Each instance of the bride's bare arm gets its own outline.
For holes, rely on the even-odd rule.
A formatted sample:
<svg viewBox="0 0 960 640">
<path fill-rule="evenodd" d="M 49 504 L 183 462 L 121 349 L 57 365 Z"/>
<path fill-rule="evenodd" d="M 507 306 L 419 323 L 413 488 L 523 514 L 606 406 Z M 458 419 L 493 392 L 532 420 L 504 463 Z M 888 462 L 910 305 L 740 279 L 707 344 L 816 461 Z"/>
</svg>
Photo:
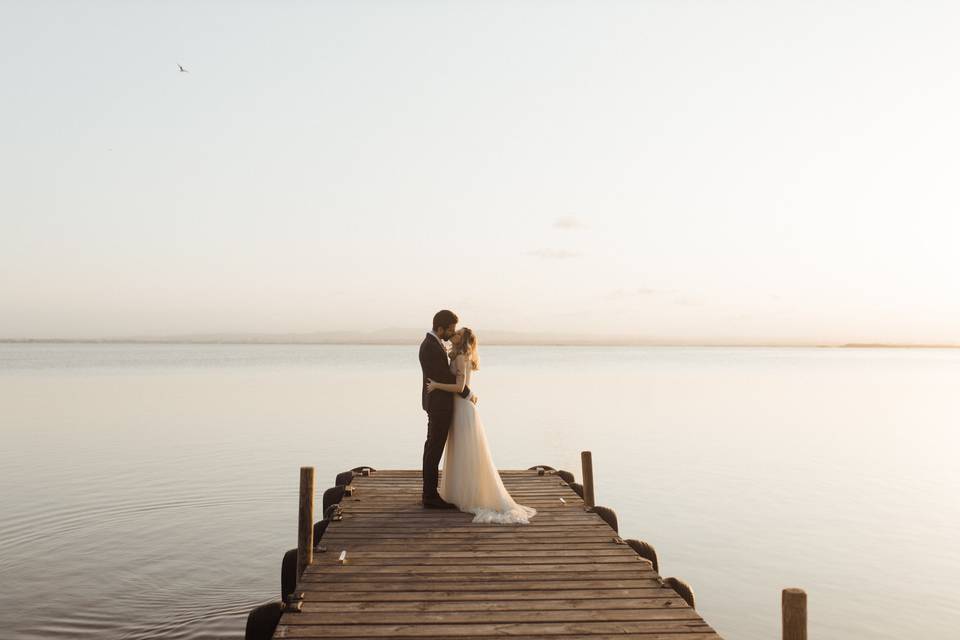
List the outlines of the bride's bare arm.
<svg viewBox="0 0 960 640">
<path fill-rule="evenodd" d="M 464 391 L 465 385 L 466 357 L 462 355 L 458 355 L 455 361 L 456 365 L 456 379 L 455 383 L 443 383 L 437 382 L 431 379 L 427 380 L 427 390 L 430 392 L 437 390 L 450 392 L 460 394 Z"/>
</svg>

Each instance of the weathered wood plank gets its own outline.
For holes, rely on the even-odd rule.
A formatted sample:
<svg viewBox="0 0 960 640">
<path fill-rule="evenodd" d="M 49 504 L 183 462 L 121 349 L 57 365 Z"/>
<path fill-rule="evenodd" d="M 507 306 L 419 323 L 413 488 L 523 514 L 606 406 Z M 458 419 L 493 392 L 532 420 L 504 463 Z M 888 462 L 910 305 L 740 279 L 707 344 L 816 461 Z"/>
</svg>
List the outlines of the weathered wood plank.
<svg viewBox="0 0 960 640">
<path fill-rule="evenodd" d="M 402 574 L 409 575 L 442 573 L 446 575 L 467 576 L 471 574 L 491 574 L 548 573 L 557 572 L 598 574 L 616 572 L 638 573 L 652 571 L 650 563 L 639 557 L 627 560 L 615 559 L 611 562 L 603 563 L 591 563 L 531 564 L 516 562 L 508 564 L 455 563 L 433 564 L 359 564 L 352 562 L 348 554 L 346 565 L 335 561 L 323 564 L 315 564 L 316 570 L 314 574 L 326 576 L 336 575 L 387 574 Z"/>
<path fill-rule="evenodd" d="M 355 580 L 351 581 L 339 580 L 310 580 L 311 572 L 305 572 L 305 581 L 302 585 L 313 583 L 313 589 L 319 589 L 324 583 L 332 589 L 347 591 L 425 591 L 489 591 L 537 590 L 543 592 L 554 590 L 587 589 L 620 589 L 661 587 L 660 582 L 656 579 L 594 579 L 586 580 L 576 575 L 564 578 L 552 578 L 548 580 L 506 580 L 500 581 L 490 580 L 467 583 L 460 581 L 443 582 L 423 579 L 414 581 L 401 578 L 397 582 L 378 579 L 364 582 Z M 305 590 L 301 585 L 300 590 Z"/>
<path fill-rule="evenodd" d="M 651 566 L 648 561 L 638 556 L 631 557 L 623 556 L 588 556 L 576 557 L 572 556 L 554 557 L 543 556 L 519 557 L 502 556 L 449 558 L 424 558 L 420 560 L 413 558 L 380 558 L 358 557 L 357 552 L 350 552 L 347 561 L 348 568 L 364 570 L 371 568 L 381 569 L 385 572 L 400 571 L 402 567 L 418 567 L 428 571 L 445 571 L 465 566 L 472 567 L 498 566 L 507 564 L 537 567 L 546 570 L 558 566 L 587 566 L 628 565 L 641 570 L 649 570 Z M 321 568 L 327 566 L 338 570 L 342 567 L 336 556 L 327 561 L 315 560 L 314 564 Z M 562 565 L 557 564 L 558 559 L 563 561 Z M 539 569 L 520 569 L 526 571 Z M 395 566 L 399 569 L 388 569 Z"/>
<path fill-rule="evenodd" d="M 300 615 L 291 617 L 289 625 L 316 625 L 332 623 L 339 625 L 358 624 L 370 625 L 373 617 L 378 625 L 401 625 L 534 623 L 598 622 L 699 621 L 699 617 L 694 610 L 688 607 L 587 610 L 570 608 L 557 610 L 521 610 L 499 611 L 495 610 L 479 611 L 399 612 L 378 610 L 374 617 L 367 611 L 355 612 L 341 611 L 334 616 L 324 613 L 305 611 Z"/>
<path fill-rule="evenodd" d="M 569 562 L 576 562 L 583 558 L 596 558 L 598 562 L 603 557 L 632 557 L 637 554 L 627 546 L 604 543 L 596 549 L 579 550 L 562 548 L 551 550 L 541 550 L 538 545 L 532 548 L 518 551 L 491 549 L 485 551 L 455 550 L 432 550 L 428 545 L 419 550 L 409 550 L 405 544 L 396 550 L 383 551 L 378 544 L 373 550 L 363 549 L 360 545 L 352 547 L 350 563 L 363 562 L 371 562 L 388 563 L 394 561 L 401 562 L 405 559 L 414 559 L 421 564 L 443 559 L 481 561 L 498 558 L 521 558 L 525 559 L 540 558 L 570 558 Z M 321 561 L 323 556 L 317 556 Z"/>
<path fill-rule="evenodd" d="M 483 550 L 497 548 L 511 548 L 515 550 L 534 549 L 547 549 L 560 547 L 577 548 L 597 548 L 608 547 L 613 544 L 613 536 L 608 537 L 595 537 L 597 536 L 564 538 L 559 536 L 543 538 L 530 538 L 523 540 L 512 540 L 508 539 L 488 540 L 456 538 L 440 538 L 428 540 L 415 538 L 399 537 L 379 538 L 375 540 L 359 537 L 325 537 L 319 542 L 330 550 L 337 548 L 371 548 L 371 544 L 376 544 L 382 548 L 387 549 L 404 547 L 410 549 L 426 547 L 437 550 L 450 549 L 468 549 Z"/>
<path fill-rule="evenodd" d="M 352 598 L 323 601 L 310 598 L 303 608 L 304 613 L 325 613 L 337 614 L 350 611 L 381 612 L 460 612 L 483 611 L 561 611 L 578 610 L 595 611 L 613 609 L 624 609 L 629 610 L 644 609 L 683 608 L 689 607 L 680 597 L 671 597 L 592 598 L 586 596 L 596 592 L 581 592 L 581 596 L 569 596 L 563 599 L 519 599 L 511 596 L 507 599 L 494 599 L 485 593 L 482 601 L 458 600 L 450 598 L 396 601 L 360 601 Z"/>
<path fill-rule="evenodd" d="M 278 627 L 275 638 L 343 638 L 422 637 L 451 636 L 458 637 L 531 635 L 535 636 L 574 635 L 587 636 L 600 633 L 672 633 L 681 634 L 712 631 L 708 624 L 698 620 L 667 621 L 597 622 L 529 623 L 518 622 L 497 624 L 483 623 L 457 624 L 412 624 L 408 625 L 346 624 L 326 623 L 319 625 L 290 624 L 287 620 L 297 617 L 289 614 L 282 621 L 282 627 Z"/>
<path fill-rule="evenodd" d="M 369 573 L 359 573 L 355 574 L 311 572 L 309 576 L 305 574 L 302 578 L 303 582 L 325 582 L 331 585 L 347 583 L 358 583 L 381 584 L 386 580 L 408 582 L 418 579 L 437 584 L 459 583 L 466 580 L 475 585 L 484 585 L 491 583 L 529 582 L 536 579 L 547 588 L 546 581 L 574 581 L 588 577 L 595 581 L 618 581 L 644 579 L 655 581 L 658 575 L 651 570 L 646 572 L 632 571 L 575 572 L 571 571 L 546 572 L 540 571 L 529 572 L 477 573 L 463 572 L 454 574 L 443 572 L 426 573 L 414 572 L 381 574 Z"/>
<path fill-rule="evenodd" d="M 498 566 L 508 564 L 537 567 L 548 570 L 553 566 L 585 566 L 630 565 L 641 570 L 648 570 L 652 567 L 648 561 L 638 556 L 633 557 L 604 555 L 600 556 L 558 556 L 552 557 L 546 556 L 514 557 L 506 556 L 447 558 L 424 558 L 420 560 L 408 557 L 402 558 L 379 558 L 358 557 L 356 552 L 351 552 L 347 559 L 350 569 L 378 568 L 385 572 L 402 570 L 388 567 L 417 567 L 429 571 L 445 571 L 465 566 L 472 567 Z M 338 570 L 342 567 L 336 556 L 327 561 L 315 560 L 314 564 L 322 568 L 328 566 Z M 562 561 L 562 565 L 557 564 L 558 559 Z M 527 571 L 536 569 L 522 569 Z"/>
<path fill-rule="evenodd" d="M 483 532 L 466 530 L 462 531 L 451 530 L 447 531 L 400 531 L 352 531 L 330 527 L 324 537 L 328 539 L 335 537 L 372 540 L 376 538 L 394 538 L 402 535 L 409 539 L 454 539 L 465 540 L 481 538 L 485 540 L 510 540 L 523 539 L 538 540 L 553 539 L 558 540 L 575 539 L 596 540 L 602 537 L 611 539 L 616 534 L 608 527 L 604 528 L 598 527 L 591 531 L 587 527 L 557 530 L 553 531 L 533 528 L 525 528 L 521 525 L 506 525 L 498 529 L 488 529 Z"/>
<path fill-rule="evenodd" d="M 354 602 L 372 603 L 425 602 L 463 603 L 476 602 L 493 602 L 505 599 L 524 602 L 528 601 L 564 599 L 574 599 L 578 601 L 597 601 L 612 602 L 622 599 L 666 599 L 679 598 L 671 590 L 656 584 L 650 587 L 634 588 L 574 588 L 547 590 L 540 589 L 522 590 L 498 590 L 493 592 L 486 590 L 440 591 L 383 591 L 379 590 L 355 591 L 345 584 L 334 590 L 325 587 L 321 584 L 303 584 L 308 602 L 329 602 L 343 604 Z"/>
<path fill-rule="evenodd" d="M 531 542 L 486 542 L 479 539 L 468 543 L 433 541 L 428 543 L 423 541 L 387 540 L 373 542 L 367 541 L 351 541 L 349 548 L 358 552 L 376 549 L 386 554 L 402 552 L 435 552 L 439 553 L 446 552 L 453 553 L 462 551 L 485 554 L 499 551 L 525 553 L 529 551 L 546 553 L 555 552 L 560 553 L 565 551 L 573 553 L 586 551 L 593 552 L 631 549 L 624 545 L 614 545 L 611 539 L 603 538 L 580 543 L 569 543 L 565 542 L 553 543 Z M 326 538 L 320 541 L 331 549 L 338 545 L 329 544 L 331 540 Z"/>
<path fill-rule="evenodd" d="M 685 633 L 681 635 L 674 633 L 615 633 L 609 634 L 603 633 L 586 635 L 582 634 L 570 635 L 565 634 L 549 635 L 550 640 L 582 640 L 587 637 L 591 640 L 716 640 L 720 637 L 713 632 L 706 633 Z M 519 634 L 509 636 L 513 640 L 542 640 L 543 636 Z M 502 635 L 472 636 L 472 640 L 496 640 L 507 636 Z M 459 640 L 459 636 L 438 635 L 430 636 L 430 640 Z"/>
</svg>

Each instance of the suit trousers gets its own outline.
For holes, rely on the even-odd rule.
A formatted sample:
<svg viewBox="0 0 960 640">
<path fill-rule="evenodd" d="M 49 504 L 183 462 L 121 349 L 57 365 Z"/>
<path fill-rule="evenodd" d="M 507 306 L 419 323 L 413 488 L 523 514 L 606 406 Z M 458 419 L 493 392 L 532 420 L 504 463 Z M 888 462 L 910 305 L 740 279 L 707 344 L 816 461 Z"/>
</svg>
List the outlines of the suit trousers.
<svg viewBox="0 0 960 640">
<path fill-rule="evenodd" d="M 450 413 L 444 412 L 434 412 L 428 413 L 428 427 L 427 436 L 424 447 L 422 467 L 423 487 L 423 497 L 428 498 L 438 497 L 439 464 L 443 454 L 452 418 L 452 410 Z"/>
</svg>

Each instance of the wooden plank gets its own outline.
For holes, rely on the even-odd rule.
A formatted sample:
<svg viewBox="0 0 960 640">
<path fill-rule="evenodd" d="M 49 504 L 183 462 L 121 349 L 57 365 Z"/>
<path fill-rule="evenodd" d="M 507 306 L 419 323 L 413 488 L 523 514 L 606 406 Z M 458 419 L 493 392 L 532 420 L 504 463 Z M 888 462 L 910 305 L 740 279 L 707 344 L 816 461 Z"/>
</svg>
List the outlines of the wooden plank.
<svg viewBox="0 0 960 640">
<path fill-rule="evenodd" d="M 363 601 L 351 599 L 340 599 L 328 601 L 320 601 L 310 598 L 303 608 L 304 613 L 328 613 L 337 614 L 350 611 L 379 612 L 383 611 L 394 612 L 414 611 L 431 612 L 510 611 L 561 611 L 578 610 L 595 611 L 611 609 L 623 609 L 627 610 L 661 608 L 684 608 L 689 606 L 681 598 L 673 597 L 594 598 L 570 596 L 563 599 L 519 599 L 512 597 L 508 599 L 499 599 L 490 598 L 489 594 L 484 594 L 482 601 L 461 600 L 457 601 L 446 598 L 423 600 L 385 601 Z M 585 591 L 580 594 L 590 594 L 594 593 Z M 498 594 L 499 598 L 505 597 Z"/>
<path fill-rule="evenodd" d="M 415 557 L 359 557 L 357 552 L 348 550 L 347 567 L 354 568 L 376 567 L 389 571 L 388 567 L 417 567 L 426 569 L 434 567 L 442 571 L 459 567 L 480 567 L 513 564 L 524 566 L 533 566 L 548 570 L 550 566 L 588 566 L 627 565 L 644 570 L 648 569 L 649 561 L 637 556 L 604 555 L 600 556 L 535 556 L 525 557 L 521 556 L 455 557 L 446 557 L 438 558 L 426 557 L 419 559 Z M 314 564 L 320 567 L 328 566 L 338 569 L 342 566 L 336 557 L 326 561 L 316 559 Z M 563 564 L 557 564 L 557 560 L 562 560 Z"/>
<path fill-rule="evenodd" d="M 313 574 L 309 569 L 304 575 L 304 580 L 314 583 L 314 591 L 326 583 L 332 589 L 347 591 L 379 591 L 383 592 L 398 591 L 486 591 L 490 592 L 497 591 L 537 590 L 543 592 L 554 590 L 587 589 L 620 589 L 661 587 L 661 583 L 656 579 L 616 579 L 586 580 L 578 576 L 561 579 L 515 581 L 478 581 L 469 583 L 457 582 L 441 582 L 429 580 L 418 580 L 400 579 L 396 581 L 373 580 L 365 582 L 326 580 L 314 581 L 309 579 Z M 297 589 L 304 590 L 304 586 Z"/>
<path fill-rule="evenodd" d="M 457 511 L 444 516 L 443 510 L 424 509 L 420 502 L 401 505 L 395 503 L 392 509 L 388 506 L 380 507 L 373 505 L 351 505 L 351 509 L 342 522 L 386 521 L 391 520 L 396 524 L 414 525 L 426 520 L 436 520 L 448 523 L 470 523 L 474 517 L 470 514 Z M 544 524 L 567 521 L 572 522 L 592 521 L 594 517 L 599 518 L 597 514 L 587 513 L 579 506 L 559 503 L 551 500 L 549 504 L 542 504 L 536 511 L 550 516 L 550 520 Z M 535 517 L 529 524 L 537 524 Z"/>
<path fill-rule="evenodd" d="M 470 559 L 474 561 L 482 561 L 495 558 L 570 558 L 571 563 L 583 558 L 597 558 L 597 562 L 603 557 L 635 557 L 635 552 L 627 546 L 603 543 L 593 550 L 581 550 L 561 548 L 552 550 L 542 550 L 537 546 L 523 550 L 501 550 L 494 548 L 484 551 L 474 551 L 458 549 L 445 551 L 431 549 L 428 545 L 419 550 L 410 550 L 404 544 L 395 550 L 381 551 L 379 545 L 372 550 L 366 549 L 359 545 L 351 549 L 351 563 L 375 561 L 381 562 L 402 561 L 407 558 L 414 559 L 421 563 L 428 563 L 435 560 L 448 559 Z M 317 556 L 320 561 L 324 556 Z"/>
<path fill-rule="evenodd" d="M 535 556 L 525 557 L 519 556 L 459 557 L 443 557 L 439 558 L 427 557 L 420 559 L 414 557 L 359 557 L 357 552 L 348 550 L 347 565 L 351 568 L 375 567 L 379 568 L 412 566 L 423 568 L 435 567 L 443 571 L 457 567 L 470 566 L 494 566 L 514 563 L 518 565 L 536 566 L 548 570 L 548 566 L 560 566 L 587 565 L 591 566 L 628 564 L 643 570 L 649 569 L 649 561 L 636 556 L 605 555 L 569 556 Z M 335 568 L 341 568 L 337 557 L 332 557 L 329 561 L 315 560 L 315 564 L 320 567 L 329 566 Z M 557 564 L 558 560 L 563 561 L 562 565 Z"/>
<path fill-rule="evenodd" d="M 374 542 L 364 541 L 351 541 L 349 548 L 357 552 L 377 550 L 385 554 L 427 552 L 446 553 L 471 552 L 484 554 L 498 551 L 523 553 L 530 552 L 552 553 L 595 551 L 613 551 L 630 550 L 629 546 L 613 544 L 612 539 L 608 540 L 604 539 L 592 539 L 588 542 L 574 543 L 567 542 L 551 543 L 513 541 L 497 543 L 485 542 L 479 539 L 468 543 L 452 542 L 433 542 L 397 540 L 386 540 Z M 331 539 L 321 540 L 331 550 L 338 545 L 330 544 Z M 315 555 L 316 558 L 324 556 Z"/>
<path fill-rule="evenodd" d="M 656 584 L 652 586 L 639 588 L 575 588 L 544 590 L 498 590 L 493 592 L 485 590 L 441 591 L 354 591 L 347 585 L 339 585 L 336 590 L 326 588 L 321 584 L 303 584 L 308 602 L 329 602 L 342 604 L 359 603 L 448 602 L 453 603 L 492 602 L 504 599 L 511 601 L 549 601 L 559 599 L 573 599 L 579 602 L 595 601 L 612 602 L 623 599 L 664 599 L 677 598 L 673 591 Z"/>
<path fill-rule="evenodd" d="M 472 517 L 445 520 L 435 517 L 431 518 L 414 516 L 407 520 L 386 518 L 370 517 L 368 521 L 362 521 L 363 514 L 354 514 L 349 518 L 331 523 L 330 530 L 375 530 L 386 526 L 392 531 L 408 530 L 412 532 L 425 531 L 431 526 L 445 529 L 462 530 L 478 533 L 484 531 L 509 533 L 515 530 L 586 530 L 599 528 L 610 529 L 608 525 L 595 513 L 586 514 L 582 517 L 574 518 L 560 518 L 552 522 L 535 522 L 536 517 L 527 524 L 488 524 L 472 522 Z M 538 511 L 538 514 L 551 519 L 556 516 L 547 512 L 542 513 Z"/>
<path fill-rule="evenodd" d="M 400 612 L 377 610 L 375 620 L 377 625 L 412 625 L 502 623 L 588 622 L 595 621 L 606 622 L 699 621 L 699 617 L 694 610 L 688 607 L 664 607 L 658 608 L 585 610 L 571 608 L 556 610 L 514 610 L 502 611 L 492 610 L 480 611 Z M 330 623 L 345 625 L 370 624 L 372 616 L 369 611 L 352 612 L 342 611 L 332 617 L 325 613 L 304 611 L 298 616 L 293 616 L 288 625 L 316 625 Z"/>
<path fill-rule="evenodd" d="M 516 562 L 508 564 L 451 563 L 438 564 L 356 564 L 348 556 L 344 565 L 335 560 L 324 564 L 314 564 L 317 570 L 313 573 L 327 577 L 332 575 L 389 574 L 402 574 L 409 575 L 442 573 L 447 575 L 464 576 L 471 574 L 508 574 L 561 572 L 578 573 L 598 573 L 621 572 L 635 573 L 649 571 L 650 564 L 637 556 L 629 560 L 616 559 L 612 562 L 602 563 L 575 563 L 532 564 Z"/>
<path fill-rule="evenodd" d="M 428 531 L 418 528 L 385 525 L 381 527 L 330 526 L 327 530 L 330 534 L 374 537 L 395 536 L 399 535 L 417 538 L 436 537 L 447 535 L 486 537 L 497 535 L 503 538 L 550 535 L 563 537 L 569 534 L 581 536 L 595 534 L 611 537 L 616 533 L 606 524 L 585 523 L 579 526 L 551 525 L 528 526 L 520 525 L 477 525 L 473 528 L 469 525 L 437 527 Z M 514 533 L 513 529 L 521 529 Z"/>
<path fill-rule="evenodd" d="M 535 636 L 608 634 L 621 633 L 672 633 L 681 634 L 712 631 L 708 624 L 698 620 L 652 621 L 529 623 L 518 622 L 497 624 L 490 623 L 385 625 L 369 624 L 336 624 L 328 621 L 320 625 L 289 624 L 286 619 L 295 619 L 296 615 L 286 615 L 276 633 L 275 638 L 341 638 L 426 637 L 447 636 L 458 637 L 531 635 Z"/>
<path fill-rule="evenodd" d="M 716 640 L 720 637 L 714 631 L 703 633 L 685 633 L 681 635 L 676 633 L 602 633 L 586 635 L 582 634 L 570 635 L 564 634 L 545 636 L 553 640 L 583 640 L 587 638 L 591 640 Z M 522 635 L 511 635 L 509 640 L 543 640 L 544 636 Z M 460 636 L 437 635 L 439 636 L 430 636 L 430 640 L 459 640 Z M 494 635 L 490 636 L 473 636 L 473 640 L 492 640 L 505 637 L 504 635 Z M 324 636 L 307 636 L 305 637 L 321 638 L 337 640 L 336 636 L 322 635 Z"/>
<path fill-rule="evenodd" d="M 522 525 L 503 525 L 499 527 L 488 527 L 483 530 L 460 529 L 452 528 L 441 530 L 392 530 L 388 531 L 376 530 L 352 530 L 345 527 L 329 526 L 325 535 L 357 536 L 369 539 L 403 535 L 423 539 L 443 537 L 468 537 L 488 539 L 539 538 L 549 537 L 570 538 L 596 537 L 601 536 L 611 538 L 616 534 L 607 526 L 589 526 L 575 527 L 549 528 L 526 527 Z"/>
<path fill-rule="evenodd" d="M 386 552 L 406 549 L 411 551 L 426 550 L 436 551 L 453 550 L 465 550 L 484 551 L 491 550 L 514 551 L 536 550 L 575 551 L 624 548 L 622 543 L 617 544 L 615 533 L 611 531 L 593 535 L 531 534 L 520 536 L 494 536 L 480 537 L 453 533 L 430 535 L 418 535 L 392 534 L 381 536 L 370 536 L 346 532 L 332 534 L 323 538 L 319 543 L 332 551 L 336 547 L 352 548 L 358 550 L 369 550 L 375 547 Z"/>
<path fill-rule="evenodd" d="M 332 585 L 347 583 L 367 583 L 373 585 L 382 584 L 387 580 L 404 583 L 409 583 L 418 578 L 436 585 L 444 584 L 444 588 L 450 588 L 448 583 L 459 583 L 469 580 L 472 585 L 483 586 L 489 583 L 504 583 L 521 582 L 528 583 L 534 580 L 544 588 L 549 588 L 548 581 L 575 581 L 588 576 L 594 581 L 621 582 L 632 580 L 656 580 L 656 575 L 653 571 L 645 572 L 626 571 L 622 572 L 576 572 L 572 571 L 552 572 L 539 571 L 530 573 L 517 573 L 509 572 L 493 574 L 473 573 L 464 572 L 455 574 L 445 573 L 425 573 L 413 572 L 393 574 L 371 574 L 367 573 L 355 574 L 312 572 L 310 576 L 305 575 L 301 578 L 305 582 L 322 582 Z"/>
</svg>

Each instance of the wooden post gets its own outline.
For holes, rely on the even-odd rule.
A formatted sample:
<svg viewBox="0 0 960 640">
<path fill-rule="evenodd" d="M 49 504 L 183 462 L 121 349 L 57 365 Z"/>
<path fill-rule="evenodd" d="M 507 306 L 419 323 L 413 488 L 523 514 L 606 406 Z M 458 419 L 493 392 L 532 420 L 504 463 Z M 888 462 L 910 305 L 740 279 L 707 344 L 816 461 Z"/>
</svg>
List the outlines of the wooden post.
<svg viewBox="0 0 960 640">
<path fill-rule="evenodd" d="M 314 467 L 300 467 L 300 474 L 299 513 L 298 533 L 297 580 L 301 577 L 306 567 L 312 563 L 313 557 L 313 511 L 314 503 L 315 471 Z"/>
<path fill-rule="evenodd" d="M 783 629 L 782 636 L 783 640 L 807 640 L 807 598 L 804 590 L 797 588 L 788 588 L 782 590 L 782 621 Z"/>
<path fill-rule="evenodd" d="M 589 509 L 595 506 L 594 486 L 593 477 L 592 454 L 590 451 L 583 451 L 581 453 L 584 499 L 585 506 Z"/>
</svg>

